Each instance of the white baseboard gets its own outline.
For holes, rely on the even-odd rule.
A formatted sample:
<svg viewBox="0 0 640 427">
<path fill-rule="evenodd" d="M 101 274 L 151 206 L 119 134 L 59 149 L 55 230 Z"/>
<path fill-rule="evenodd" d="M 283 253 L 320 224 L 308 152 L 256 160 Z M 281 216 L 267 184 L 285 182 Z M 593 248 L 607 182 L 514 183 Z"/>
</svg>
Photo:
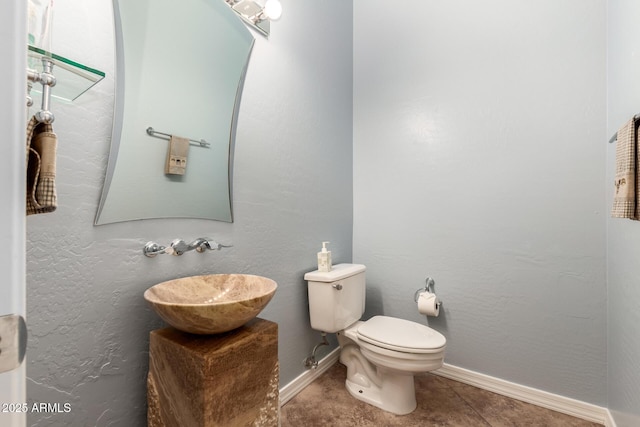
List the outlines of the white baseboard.
<svg viewBox="0 0 640 427">
<path fill-rule="evenodd" d="M 607 408 L 606 412 L 604 424 L 605 427 L 617 427 L 616 423 L 610 411 Z"/>
<path fill-rule="evenodd" d="M 602 424 L 606 427 L 617 427 L 610 411 L 606 408 L 536 389 L 447 364 L 441 368 L 431 373 L 477 387 L 489 391 L 582 419 L 593 422 Z M 316 369 L 309 369 L 280 389 L 280 407 L 285 404 L 326 371 L 339 360 L 340 348 L 336 348 L 321 360 Z"/>
<path fill-rule="evenodd" d="M 507 381 L 447 364 L 432 373 L 489 391 L 549 409 L 610 427 L 615 427 L 615 422 L 606 408 L 551 393 Z"/>
<path fill-rule="evenodd" d="M 281 407 L 321 375 L 338 361 L 340 352 L 340 347 L 333 349 L 329 354 L 319 361 L 317 369 L 310 369 L 304 372 L 279 390 L 279 402 Z"/>
</svg>

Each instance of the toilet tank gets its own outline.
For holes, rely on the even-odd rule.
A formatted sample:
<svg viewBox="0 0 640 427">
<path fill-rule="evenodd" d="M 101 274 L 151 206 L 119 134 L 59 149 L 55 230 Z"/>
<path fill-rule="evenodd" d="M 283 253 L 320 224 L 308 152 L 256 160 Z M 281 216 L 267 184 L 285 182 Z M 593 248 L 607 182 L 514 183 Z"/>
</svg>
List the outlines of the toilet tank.
<svg viewBox="0 0 640 427">
<path fill-rule="evenodd" d="M 304 278 L 308 283 L 308 293 L 311 327 L 316 330 L 331 333 L 337 332 L 359 320 L 364 312 L 365 302 L 365 266 L 360 264 L 338 264 L 333 266 L 332 271 L 326 272 L 313 271 L 305 274 Z"/>
</svg>

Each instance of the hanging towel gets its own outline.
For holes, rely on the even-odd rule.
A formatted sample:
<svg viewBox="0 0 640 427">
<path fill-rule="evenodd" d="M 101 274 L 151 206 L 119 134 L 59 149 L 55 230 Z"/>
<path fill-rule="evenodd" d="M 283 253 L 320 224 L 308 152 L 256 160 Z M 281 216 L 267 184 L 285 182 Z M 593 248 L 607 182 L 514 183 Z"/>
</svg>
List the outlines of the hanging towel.
<svg viewBox="0 0 640 427">
<path fill-rule="evenodd" d="M 26 141 L 27 149 L 27 180 L 26 215 L 54 212 L 57 207 L 57 197 L 55 183 L 57 137 L 53 130 L 51 125 L 38 122 L 36 118 L 32 117 L 28 124 Z"/>
<path fill-rule="evenodd" d="M 615 184 L 613 207 L 611 213 L 611 217 L 622 218 L 627 218 L 636 220 L 640 219 L 640 187 L 638 184 L 638 163 L 637 123 L 636 119 L 632 117 L 617 133 Z"/>
<path fill-rule="evenodd" d="M 170 175 L 185 175 L 186 172 L 187 160 L 189 149 L 189 141 L 188 139 L 171 135 L 168 147 L 165 165 L 165 174 Z"/>
</svg>

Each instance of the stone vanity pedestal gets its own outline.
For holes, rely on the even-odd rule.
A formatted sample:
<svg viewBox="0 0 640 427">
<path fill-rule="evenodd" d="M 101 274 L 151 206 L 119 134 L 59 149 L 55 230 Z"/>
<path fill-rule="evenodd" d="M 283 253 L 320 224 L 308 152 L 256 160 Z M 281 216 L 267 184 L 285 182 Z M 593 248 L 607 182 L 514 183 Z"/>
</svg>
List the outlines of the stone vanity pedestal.
<svg viewBox="0 0 640 427">
<path fill-rule="evenodd" d="M 150 362 L 148 378 L 148 427 L 278 426 L 279 378 L 277 324 L 266 320 L 255 318 L 244 326 L 229 332 L 216 335 L 193 335 L 170 328 L 155 330 L 150 333 Z"/>
</svg>

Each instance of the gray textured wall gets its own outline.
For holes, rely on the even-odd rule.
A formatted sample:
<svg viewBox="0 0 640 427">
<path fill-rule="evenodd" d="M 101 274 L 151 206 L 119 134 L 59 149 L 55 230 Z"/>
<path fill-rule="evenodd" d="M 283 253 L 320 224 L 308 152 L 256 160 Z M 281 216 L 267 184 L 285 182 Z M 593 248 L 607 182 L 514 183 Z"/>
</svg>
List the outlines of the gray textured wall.
<svg viewBox="0 0 640 427">
<path fill-rule="evenodd" d="M 263 317 L 279 322 L 283 385 L 303 371 L 300 363 L 318 338 L 308 327 L 304 272 L 314 267 L 318 241 L 331 239 L 335 262 L 351 260 L 351 206 L 354 202 L 354 261 L 368 264 L 369 314 L 380 312 L 423 322 L 410 298 L 427 274 L 436 277 L 436 289 L 445 302 L 444 314 L 429 324 L 448 335 L 448 362 L 487 374 L 598 404 L 604 404 L 607 367 L 609 405 L 620 427 L 638 424 L 640 380 L 635 362 L 640 351 L 636 330 L 638 326 L 637 229 L 630 221 L 608 220 L 608 364 L 606 360 L 604 292 L 604 221 L 608 216 L 614 147 L 602 144 L 627 117 L 638 112 L 639 90 L 635 53 L 637 4 L 630 0 L 609 0 L 609 125 L 605 132 L 604 1 L 492 1 L 477 5 L 465 1 L 412 3 L 412 14 L 383 2 L 355 2 L 355 88 L 351 88 L 352 10 L 347 2 L 283 2 L 285 11 L 268 42 L 257 37 L 243 97 L 236 147 L 234 225 L 192 220 L 148 221 L 96 227 L 92 224 L 106 164 L 113 104 L 113 42 L 110 0 L 57 0 L 54 48 L 58 52 L 108 72 L 108 78 L 72 105 L 54 104 L 60 141 L 58 182 L 61 204 L 57 213 L 28 219 L 28 303 L 30 331 L 28 395 L 31 401 L 72 403 L 71 415 L 31 414 L 31 425 L 144 425 L 147 332 L 162 324 L 145 306 L 141 294 L 150 285 L 176 276 L 213 272 L 245 272 L 271 276 L 281 287 Z M 236 244 L 232 251 L 148 259 L 138 253 L 146 240 L 162 241 L 208 235 Z M 355 194 L 351 194 L 351 95 L 354 99 Z M 607 149 L 607 180 L 602 157 Z"/>
<path fill-rule="evenodd" d="M 108 78 L 72 105 L 53 104 L 57 119 L 54 127 L 59 136 L 58 175 L 59 208 L 56 213 L 28 218 L 27 277 L 29 326 L 28 371 L 28 395 L 30 402 L 71 403 L 71 414 L 29 414 L 30 426 L 146 426 L 145 415 L 148 332 L 164 324 L 146 306 L 141 294 L 151 285 L 172 278 L 197 274 L 234 272 L 264 275 L 278 281 L 279 289 L 262 316 L 279 324 L 281 381 L 284 385 L 303 372 L 302 362 L 320 338 L 309 328 L 306 288 L 302 274 L 316 267 L 316 254 L 322 240 L 330 240 L 335 262 L 351 262 L 352 236 L 352 3 L 335 0 L 319 2 L 283 1 L 283 17 L 273 25 L 269 42 L 257 36 L 246 80 L 239 118 L 234 170 L 234 224 L 197 220 L 150 220 L 93 227 L 93 223 L 106 166 L 111 128 L 113 97 L 113 38 L 110 0 L 56 0 L 54 48 L 59 53 L 107 72 Z M 165 244 L 178 237 L 188 239 L 206 235 L 234 245 L 233 249 L 207 254 L 188 253 L 181 257 L 162 256 L 151 259 L 141 256 L 141 248 L 149 239 Z"/>
<path fill-rule="evenodd" d="M 603 0 L 565 0 L 411 1 L 399 7 L 393 1 L 354 1 L 354 261 L 368 265 L 368 314 L 383 313 L 425 323 L 412 300 L 414 291 L 424 285 L 425 276 L 435 277 L 437 292 L 444 301 L 444 314 L 428 322 L 448 338 L 447 363 L 595 404 L 606 404 L 605 176 L 604 153 L 605 148 L 606 82 L 605 70 L 606 12 Z"/>
<path fill-rule="evenodd" d="M 609 407 L 618 427 L 634 427 L 640 425 L 640 335 L 640 262 L 640 223 L 630 220 L 609 218 L 608 223 L 608 270 L 608 387 Z M 608 136 L 610 136 L 633 115 L 640 113 L 640 64 L 639 47 L 637 41 L 640 36 L 640 28 L 637 24 L 640 16 L 640 4 L 633 0 L 613 0 L 608 2 Z M 612 200 L 615 169 L 615 144 L 607 144 L 607 200 Z"/>
</svg>

